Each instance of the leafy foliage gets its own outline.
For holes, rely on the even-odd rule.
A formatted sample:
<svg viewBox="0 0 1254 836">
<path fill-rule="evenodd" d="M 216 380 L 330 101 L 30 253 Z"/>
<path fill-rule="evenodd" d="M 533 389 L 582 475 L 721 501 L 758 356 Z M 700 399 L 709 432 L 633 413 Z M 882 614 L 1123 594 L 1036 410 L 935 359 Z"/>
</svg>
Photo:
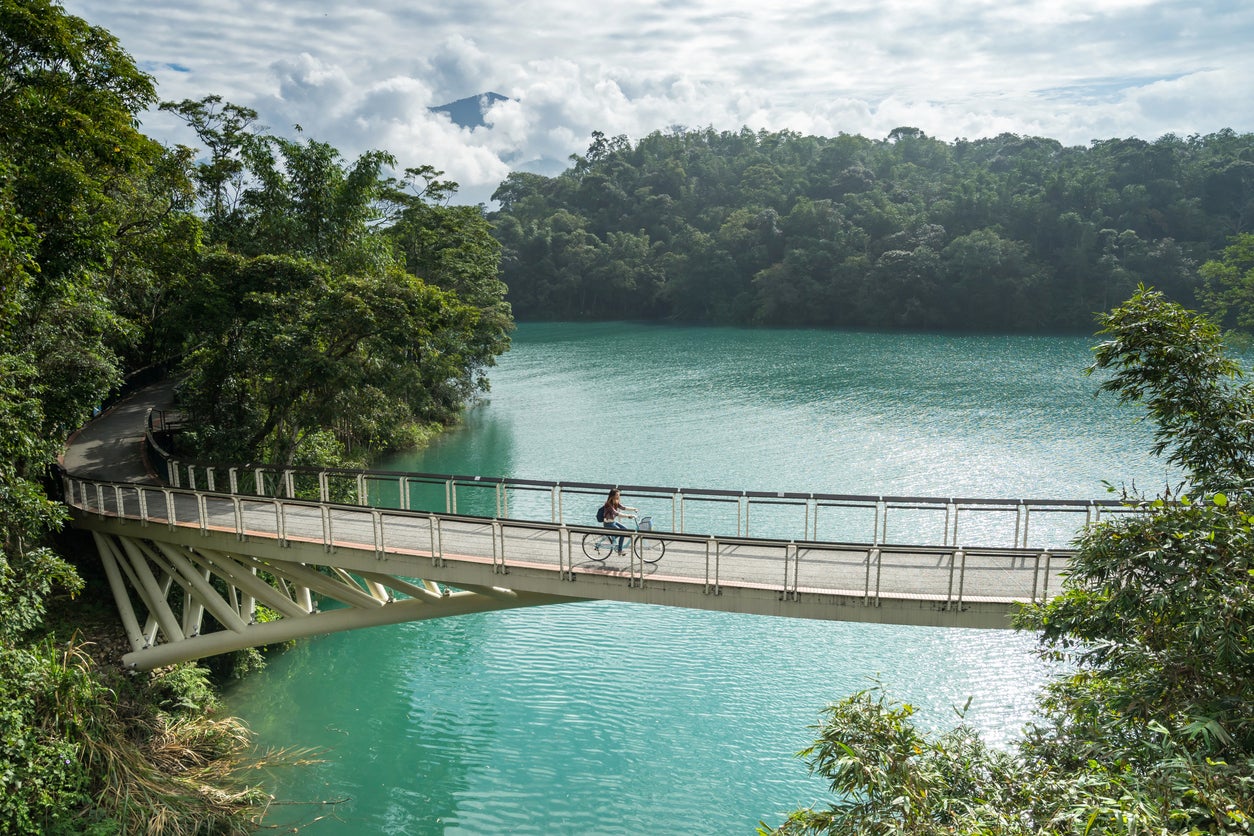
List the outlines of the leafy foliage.
<svg viewBox="0 0 1254 836">
<path fill-rule="evenodd" d="M 741 324 L 1025 331 L 1087 331 L 1094 311 L 1107 310 L 1146 282 L 1189 304 L 1199 283 L 1197 265 L 1214 257 L 1229 236 L 1247 229 L 1254 214 L 1253 135 L 1224 130 L 1207 136 L 1098 140 L 1089 147 L 1065 147 L 1051 139 L 1010 135 L 945 143 L 912 128 L 898 128 L 879 141 L 857 136 L 815 137 L 792 132 L 683 130 L 654 133 L 635 143 L 595 133 L 589 151 L 558 177 L 512 173 L 494 195 L 501 208 L 493 217 L 514 310 L 525 319 L 638 318 Z"/>
<path fill-rule="evenodd" d="M 453 423 L 467 399 L 488 387 L 484 372 L 508 346 L 512 319 L 499 276 L 499 251 L 478 208 L 441 205 L 456 188 L 428 166 L 407 171 L 399 178 L 386 175 L 395 160 L 385 152 L 370 152 L 347 164 L 333 147 L 313 140 L 301 143 L 249 130 L 253 113 L 210 97 L 165 106 L 183 116 L 214 153 L 197 171 L 200 182 L 216 191 L 201 197 L 210 212 L 207 231 L 216 248 L 206 253 L 170 316 L 184 336 L 182 399 L 195 415 L 196 430 L 184 438 L 194 455 L 221 460 L 339 465 L 426 435 L 425 426 Z"/>
<path fill-rule="evenodd" d="M 430 169 L 389 177 L 390 155 L 375 151 L 348 165 L 325 143 L 284 140 L 252 130 L 255 113 L 213 97 L 172 106 L 206 141 L 212 156 L 202 163 L 191 148 L 166 149 L 138 131 L 138 115 L 157 100 L 154 87 L 112 36 L 44 0 L 0 0 L 0 833 L 244 832 L 263 797 L 234 775 L 250 742 L 242 725 L 215 718 L 205 670 L 177 667 L 152 680 L 123 681 L 93 667 L 80 644 L 38 639 L 51 595 L 82 591 L 83 581 L 50 539 L 66 515 L 43 489 L 66 438 L 136 372 L 182 363 L 188 399 L 206 419 L 200 437 L 244 461 L 260 454 L 278 461 L 344 460 L 354 444 L 366 451 L 425 436 L 431 423 L 453 421 L 466 398 L 487 385 L 482 372 L 506 346 L 511 319 L 497 272 L 497 249 L 480 214 L 424 205 L 454 190 Z M 412 254 L 379 229 L 404 217 Z M 439 276 L 429 284 L 404 270 L 410 257 Z M 423 179 L 427 192 L 408 188 Z"/>
<path fill-rule="evenodd" d="M 881 691 L 863 691 L 825 709 L 818 741 L 799 754 L 808 760 L 811 770 L 827 777 L 837 800 L 826 810 L 797 810 L 775 833 L 785 836 L 796 834 L 878 834 L 1029 833 L 1016 812 L 1031 804 L 1025 767 L 1005 753 L 988 749 L 971 729 L 963 724 L 932 740 L 919 733 L 912 724 L 913 707 L 891 703 Z"/>
<path fill-rule="evenodd" d="M 1244 233 L 1234 237 L 1230 245 L 1224 249 L 1219 259 L 1208 261 L 1199 269 L 1204 282 L 1199 294 L 1206 311 L 1216 322 L 1225 327 L 1237 328 L 1244 332 L 1254 331 L 1254 234 Z"/>
<path fill-rule="evenodd" d="M 860 693 L 830 708 L 815 745 L 805 752 L 812 769 L 831 779 L 837 799 L 824 811 L 798 811 L 777 833 L 907 833 L 1156 834 L 1247 833 L 1254 827 L 1254 503 L 1248 463 L 1254 448 L 1249 429 L 1251 386 L 1235 380 L 1239 367 L 1225 356 L 1214 324 L 1144 288 L 1101 320 L 1107 340 L 1096 347 L 1093 369 L 1112 373 L 1100 387 L 1126 401 L 1142 402 L 1158 427 L 1157 447 L 1191 475 L 1185 491 L 1151 499 L 1127 497 L 1139 512 L 1102 521 L 1081 533 L 1062 595 L 1021 611 L 1016 625 L 1038 632 L 1043 656 L 1065 662 L 1067 673 L 1045 687 L 1037 717 L 1012 753 L 989 752 L 962 727 L 935 738 L 923 737 L 909 724 L 909 711 Z"/>
<path fill-rule="evenodd" d="M 1248 385 L 1234 385 L 1241 372 L 1237 363 L 1225 355 L 1216 325 L 1166 301 L 1161 293 L 1140 288 L 1129 301 L 1102 318 L 1102 333 L 1111 336 L 1094 349 L 1095 361 L 1091 369 L 1113 372 L 1100 386 L 1100 391 L 1116 393 L 1121 402 L 1143 402 L 1156 424 L 1154 454 L 1168 453 L 1167 459 L 1188 472 L 1199 488 L 1218 489 L 1245 485 L 1253 475 L 1251 457 L 1254 453 L 1254 395 Z"/>
</svg>

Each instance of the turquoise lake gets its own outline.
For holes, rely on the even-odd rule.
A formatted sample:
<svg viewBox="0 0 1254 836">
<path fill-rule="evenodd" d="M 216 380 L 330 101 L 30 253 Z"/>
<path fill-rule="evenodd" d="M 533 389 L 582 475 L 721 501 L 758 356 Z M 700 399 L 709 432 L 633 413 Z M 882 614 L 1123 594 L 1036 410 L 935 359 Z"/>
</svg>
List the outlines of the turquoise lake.
<svg viewBox="0 0 1254 836">
<path fill-rule="evenodd" d="M 956 723 L 954 708 L 972 700 L 967 720 L 997 745 L 1007 745 L 1030 716 L 1036 688 L 1050 675 L 1029 636 L 1003 632 L 815 622 L 591 601 L 363 630 L 306 640 L 230 691 L 228 706 L 252 725 L 264 746 L 318 746 L 322 763 L 276 775 L 278 801 L 265 823 L 315 834 L 752 834 L 759 821 L 778 825 L 792 808 L 823 803 L 826 789 L 793 754 L 809 743 L 824 705 L 879 682 L 894 699 L 917 706 L 920 726 L 939 729 Z M 522 325 L 491 377 L 492 390 L 459 427 L 422 452 L 385 463 L 397 470 L 702 488 L 967 497 L 1108 498 L 1104 482 L 1156 491 L 1174 475 L 1149 453 L 1152 429 L 1134 408 L 1119 407 L 1084 373 L 1094 339 L 696 328 L 601 323 Z"/>
</svg>

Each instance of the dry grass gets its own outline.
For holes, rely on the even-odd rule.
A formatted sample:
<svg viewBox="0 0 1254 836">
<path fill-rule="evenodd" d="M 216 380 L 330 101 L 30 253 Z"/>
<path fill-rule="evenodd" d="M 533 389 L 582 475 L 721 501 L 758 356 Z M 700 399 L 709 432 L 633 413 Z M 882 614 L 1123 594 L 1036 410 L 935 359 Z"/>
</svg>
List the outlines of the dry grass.
<svg viewBox="0 0 1254 836">
<path fill-rule="evenodd" d="M 143 688 L 123 698 L 105 684 L 83 641 L 70 641 L 60 653 L 55 703 L 45 715 L 54 727 L 80 744 L 80 758 L 88 773 L 96 808 L 91 815 L 116 821 L 124 833 L 184 836 L 207 833 L 246 834 L 254 831 L 272 798 L 245 775 L 266 768 L 314 763 L 309 750 L 254 751 L 251 731 L 236 717 L 216 717 L 204 710 L 156 711 L 156 698 L 149 693 L 146 705 Z"/>
</svg>

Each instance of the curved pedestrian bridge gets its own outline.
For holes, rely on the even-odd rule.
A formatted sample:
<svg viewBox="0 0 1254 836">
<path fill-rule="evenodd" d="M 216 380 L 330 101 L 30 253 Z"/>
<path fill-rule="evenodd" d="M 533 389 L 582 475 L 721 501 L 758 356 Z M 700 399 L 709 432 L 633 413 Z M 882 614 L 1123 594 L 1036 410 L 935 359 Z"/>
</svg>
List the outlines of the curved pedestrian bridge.
<svg viewBox="0 0 1254 836">
<path fill-rule="evenodd" d="M 653 531 L 628 533 L 627 555 L 593 559 L 583 547 L 584 538 L 604 535 L 593 514 L 612 485 L 450 475 L 260 467 L 218 468 L 171 460 L 147 431 L 142 435 L 159 478 L 118 480 L 71 469 L 62 479 L 74 526 L 92 532 L 130 642 L 124 664 L 141 669 L 329 632 L 498 609 L 603 599 L 777 616 L 938 626 L 1006 627 L 1017 603 L 1045 599 L 1060 590 L 1071 538 L 1080 526 L 1125 509 L 1119 502 L 851 496 L 621 485 L 625 503 L 653 516 Z"/>
</svg>

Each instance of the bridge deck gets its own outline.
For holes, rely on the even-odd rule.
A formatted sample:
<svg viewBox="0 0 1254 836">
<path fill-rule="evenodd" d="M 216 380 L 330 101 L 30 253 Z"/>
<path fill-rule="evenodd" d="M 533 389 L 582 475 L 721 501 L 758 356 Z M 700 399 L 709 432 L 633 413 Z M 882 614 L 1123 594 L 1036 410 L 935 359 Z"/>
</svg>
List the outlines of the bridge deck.
<svg viewBox="0 0 1254 836">
<path fill-rule="evenodd" d="M 141 668 L 336 630 L 510 607 L 605 599 L 792 617 L 943 626 L 1006 627 L 1017 603 L 1043 599 L 1059 591 L 1069 551 L 1028 545 L 1029 530 L 1041 537 L 1043 518 L 1094 520 L 1102 508 L 1092 502 L 822 496 L 636 487 L 634 494 L 671 507 L 670 531 L 631 532 L 629 554 L 595 561 L 585 554 L 583 539 L 605 535 L 603 527 L 567 524 L 566 508 L 587 503 L 607 486 L 416 474 L 262 468 L 222 470 L 168 460 L 145 431 L 133 427 L 147 402 L 165 403 L 169 386 L 151 388 L 85 428 L 66 455 L 65 493 L 76 525 L 93 532 L 133 649 L 125 661 Z M 939 522 L 938 545 L 890 544 L 889 512 L 895 520 Z M 846 512 L 871 523 L 868 543 L 819 539 L 821 513 L 825 532 Z M 685 521 L 710 519 L 713 513 L 734 522 L 734 535 L 686 533 Z M 748 537 L 752 518 L 756 531 L 800 523 L 800 538 Z M 960 513 L 966 537 L 1001 536 L 1011 545 L 958 547 Z M 645 562 L 643 546 L 665 547 L 658 563 Z M 489 513 L 457 513 L 460 489 L 473 497 L 461 503 Z M 443 504 L 443 512 L 411 510 L 425 500 Z M 279 616 L 276 621 L 258 617 L 261 605 Z M 154 456 L 135 455 L 134 446 L 146 444 Z M 312 491 L 321 501 L 292 498 Z M 171 481 L 158 483 L 153 466 Z"/>
</svg>

